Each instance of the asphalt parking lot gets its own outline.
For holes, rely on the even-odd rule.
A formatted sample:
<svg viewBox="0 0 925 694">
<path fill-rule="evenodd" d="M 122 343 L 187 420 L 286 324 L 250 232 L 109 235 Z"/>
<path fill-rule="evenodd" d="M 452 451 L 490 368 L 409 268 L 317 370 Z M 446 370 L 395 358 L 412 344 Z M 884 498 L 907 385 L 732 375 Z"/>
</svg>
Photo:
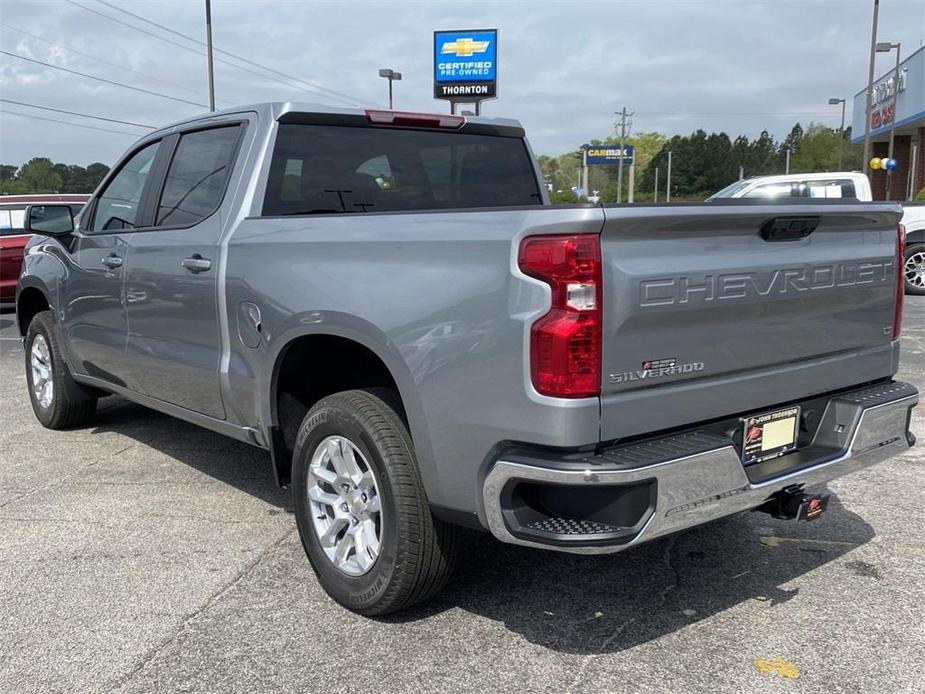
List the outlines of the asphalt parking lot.
<svg viewBox="0 0 925 694">
<path fill-rule="evenodd" d="M 611 557 L 584 558 L 500 545 L 487 535 L 470 537 L 461 567 L 448 589 L 422 609 L 377 622 L 352 615 L 328 599 L 315 580 L 298 541 L 287 493 L 274 487 L 265 453 L 114 398 L 104 401 L 93 427 L 61 433 L 42 429 L 31 414 L 13 314 L 0 317 L 0 692 L 247 692 L 277 690 L 316 692 L 430 691 L 537 692 L 921 692 L 925 661 L 925 445 L 877 467 L 833 482 L 830 510 L 819 522 L 796 524 L 749 513 Z M 925 389 L 925 297 L 907 297 L 901 377 Z M 913 430 L 925 443 L 925 405 L 915 410 Z"/>
</svg>

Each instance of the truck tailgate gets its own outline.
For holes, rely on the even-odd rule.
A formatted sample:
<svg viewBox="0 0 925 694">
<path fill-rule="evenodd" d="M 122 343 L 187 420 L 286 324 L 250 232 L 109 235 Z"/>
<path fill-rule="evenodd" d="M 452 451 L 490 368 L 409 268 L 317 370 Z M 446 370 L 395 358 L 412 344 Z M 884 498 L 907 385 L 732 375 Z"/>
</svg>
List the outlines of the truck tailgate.
<svg viewBox="0 0 925 694">
<path fill-rule="evenodd" d="M 896 258 L 898 207 L 885 204 L 795 204 L 606 207 L 602 238 L 604 302 L 601 438 L 611 440 L 760 409 L 892 375 L 897 370 L 897 349 L 892 340 L 897 265 Z M 781 241 L 777 230 L 791 227 L 813 229 L 807 236 Z"/>
</svg>

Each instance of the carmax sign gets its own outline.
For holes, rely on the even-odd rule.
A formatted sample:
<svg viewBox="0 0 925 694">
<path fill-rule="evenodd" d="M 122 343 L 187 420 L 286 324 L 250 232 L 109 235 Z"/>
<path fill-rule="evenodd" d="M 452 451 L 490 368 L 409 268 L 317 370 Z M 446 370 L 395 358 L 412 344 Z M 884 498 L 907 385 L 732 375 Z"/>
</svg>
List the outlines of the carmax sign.
<svg viewBox="0 0 925 694">
<path fill-rule="evenodd" d="M 622 159 L 624 165 L 631 165 L 634 161 L 634 147 L 631 145 L 627 145 L 622 149 L 618 146 L 592 145 L 584 145 L 582 148 L 584 151 L 586 165 L 618 165 Z"/>
</svg>

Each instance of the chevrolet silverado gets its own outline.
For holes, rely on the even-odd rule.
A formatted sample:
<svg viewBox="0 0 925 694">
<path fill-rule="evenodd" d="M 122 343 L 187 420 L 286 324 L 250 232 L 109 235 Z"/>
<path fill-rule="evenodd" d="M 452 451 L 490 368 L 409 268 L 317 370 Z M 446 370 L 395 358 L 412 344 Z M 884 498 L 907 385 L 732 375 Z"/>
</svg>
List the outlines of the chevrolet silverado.
<svg viewBox="0 0 925 694">
<path fill-rule="evenodd" d="M 296 524 L 309 560 L 328 595 L 351 610 L 370 616 L 404 609 L 436 593 L 452 570 L 460 526 L 488 530 L 502 542 L 577 553 L 615 552 L 735 513 L 757 508 L 780 518 L 817 518 L 828 498 L 811 487 L 904 452 L 915 442 L 908 425 L 918 391 L 894 378 L 899 360 L 903 242 L 897 205 L 837 200 L 713 202 L 705 205 L 551 206 L 522 128 L 516 121 L 274 103 L 212 113 L 160 129 L 134 144 L 94 193 L 76 225 L 67 206 L 33 205 L 26 211 L 28 246 L 16 299 L 31 404 L 40 424 L 56 430 L 90 423 L 99 397 L 114 394 L 267 450 L 276 480 L 291 487 Z"/>
</svg>

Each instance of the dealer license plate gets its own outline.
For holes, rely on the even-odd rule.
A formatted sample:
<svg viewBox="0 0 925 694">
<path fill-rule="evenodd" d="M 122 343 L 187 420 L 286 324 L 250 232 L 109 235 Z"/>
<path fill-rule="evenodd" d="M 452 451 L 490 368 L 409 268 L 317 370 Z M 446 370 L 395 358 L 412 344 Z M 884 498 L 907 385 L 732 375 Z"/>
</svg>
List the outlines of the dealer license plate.
<svg viewBox="0 0 925 694">
<path fill-rule="evenodd" d="M 798 425 L 800 420 L 800 407 L 792 407 L 768 413 L 742 418 L 742 460 L 745 465 L 758 463 L 784 455 L 796 449 Z"/>
</svg>

